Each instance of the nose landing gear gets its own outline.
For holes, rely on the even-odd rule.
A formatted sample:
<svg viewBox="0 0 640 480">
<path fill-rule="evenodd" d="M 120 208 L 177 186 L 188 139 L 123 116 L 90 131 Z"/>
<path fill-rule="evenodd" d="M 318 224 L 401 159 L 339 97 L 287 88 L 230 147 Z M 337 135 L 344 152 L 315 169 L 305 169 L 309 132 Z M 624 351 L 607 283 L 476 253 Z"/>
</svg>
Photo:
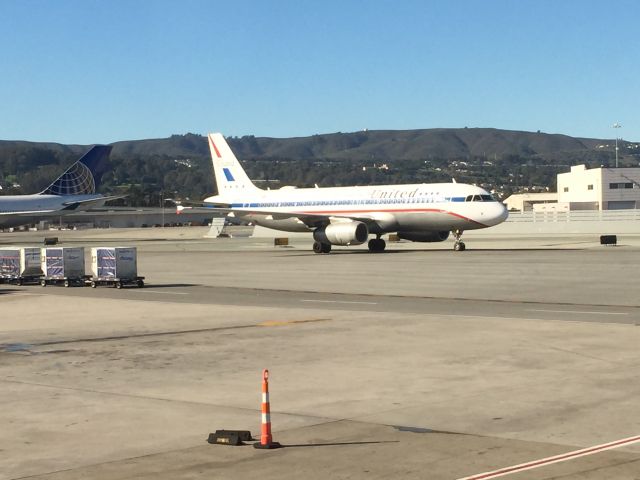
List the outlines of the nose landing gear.
<svg viewBox="0 0 640 480">
<path fill-rule="evenodd" d="M 465 243 L 461 241 L 461 237 L 463 232 L 462 230 L 453 230 L 452 233 L 455 239 L 454 248 L 455 251 L 464 251 L 466 248 Z"/>
<path fill-rule="evenodd" d="M 386 242 L 382 239 L 381 240 L 380 235 L 378 235 L 376 239 L 373 239 L 369 240 L 368 244 L 368 248 L 370 252 L 375 253 L 383 252 L 385 250 L 386 246 Z"/>
</svg>

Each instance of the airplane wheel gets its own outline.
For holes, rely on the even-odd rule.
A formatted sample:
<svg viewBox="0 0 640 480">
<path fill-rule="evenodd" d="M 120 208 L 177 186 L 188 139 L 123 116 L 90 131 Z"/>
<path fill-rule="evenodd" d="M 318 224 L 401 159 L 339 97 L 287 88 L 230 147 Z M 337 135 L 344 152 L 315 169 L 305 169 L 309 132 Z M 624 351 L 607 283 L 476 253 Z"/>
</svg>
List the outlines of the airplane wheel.
<svg viewBox="0 0 640 480">
<path fill-rule="evenodd" d="M 327 244 L 315 241 L 313 245 L 313 249 L 314 253 L 329 253 L 331 250 L 331 244 Z"/>
<path fill-rule="evenodd" d="M 467 248 L 466 247 L 464 243 L 465 242 L 459 242 L 454 245 L 454 250 L 457 251 L 463 251 Z"/>
<path fill-rule="evenodd" d="M 386 242 L 382 239 L 371 239 L 368 243 L 368 247 L 370 251 L 376 253 L 384 251 L 386 247 Z"/>
</svg>

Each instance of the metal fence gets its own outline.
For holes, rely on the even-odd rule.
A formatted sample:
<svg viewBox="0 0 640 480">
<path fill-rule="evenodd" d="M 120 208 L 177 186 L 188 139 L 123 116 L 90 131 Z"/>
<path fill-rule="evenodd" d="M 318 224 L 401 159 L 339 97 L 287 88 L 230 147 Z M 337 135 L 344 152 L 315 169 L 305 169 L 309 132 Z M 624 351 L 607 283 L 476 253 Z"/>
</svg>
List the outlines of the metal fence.
<svg viewBox="0 0 640 480">
<path fill-rule="evenodd" d="M 510 212 L 507 222 L 516 223 L 548 223 L 571 222 L 616 221 L 640 221 L 640 210 L 636 209 L 632 210 L 622 210 L 582 211 L 578 210 L 563 212 L 536 212 L 532 211 L 520 212 Z"/>
</svg>

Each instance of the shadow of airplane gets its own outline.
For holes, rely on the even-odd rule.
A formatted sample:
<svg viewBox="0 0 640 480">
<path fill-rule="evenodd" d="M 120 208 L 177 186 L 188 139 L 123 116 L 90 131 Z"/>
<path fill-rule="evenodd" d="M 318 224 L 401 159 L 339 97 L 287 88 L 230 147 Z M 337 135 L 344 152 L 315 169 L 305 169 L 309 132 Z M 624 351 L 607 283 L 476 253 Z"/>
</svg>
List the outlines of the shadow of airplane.
<svg viewBox="0 0 640 480">
<path fill-rule="evenodd" d="M 452 248 L 451 250 L 437 249 L 432 250 L 424 249 L 385 250 L 384 252 L 377 252 L 373 253 L 366 250 L 333 250 L 328 254 L 317 254 L 311 251 L 305 252 L 299 252 L 291 254 L 285 254 L 281 255 L 282 258 L 291 257 L 306 257 L 315 256 L 338 255 L 381 255 L 419 253 L 425 255 L 429 254 L 432 255 L 436 254 L 441 255 L 448 253 L 459 255 L 472 254 L 475 252 L 512 252 L 563 251 L 581 251 L 585 249 L 573 247 L 569 248 L 555 247 L 531 247 L 529 248 L 494 248 L 490 249 L 482 248 L 468 248 L 463 252 L 455 252 Z"/>
<path fill-rule="evenodd" d="M 6 289 L 4 288 L 0 288 L 0 295 L 5 294 L 20 293 L 24 290 L 19 289 L 11 288 Z"/>
</svg>

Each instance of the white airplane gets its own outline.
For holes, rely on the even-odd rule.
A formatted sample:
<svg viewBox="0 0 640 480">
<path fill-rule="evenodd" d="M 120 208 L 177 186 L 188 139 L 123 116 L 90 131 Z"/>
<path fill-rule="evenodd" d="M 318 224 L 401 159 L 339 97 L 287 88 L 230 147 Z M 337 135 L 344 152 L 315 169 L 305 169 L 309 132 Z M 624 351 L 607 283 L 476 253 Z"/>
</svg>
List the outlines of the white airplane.
<svg viewBox="0 0 640 480">
<path fill-rule="evenodd" d="M 493 198 L 487 191 L 473 185 L 453 183 L 386 185 L 320 188 L 299 188 L 288 186 L 275 190 L 261 190 L 253 184 L 220 133 L 211 133 L 208 137 L 218 194 L 203 200 L 217 210 L 268 228 L 291 232 L 311 232 L 314 238 L 313 251 L 317 253 L 330 253 L 332 245 L 359 245 L 367 242 L 370 252 L 382 252 L 387 246 L 381 235 L 394 232 L 401 238 L 417 242 L 440 242 L 446 240 L 451 232 L 455 239 L 454 250 L 461 251 L 466 248 L 460 237 L 464 230 L 481 229 L 496 225 L 506 220 L 508 213 L 504 205 Z"/>
<path fill-rule="evenodd" d="M 27 224 L 89 208 L 102 206 L 106 201 L 121 197 L 116 196 L 108 197 L 95 193 L 112 146 L 97 145 L 92 148 L 70 167 L 48 187 L 38 194 L 22 195 L 0 196 L 0 227 L 9 227 Z"/>
</svg>

